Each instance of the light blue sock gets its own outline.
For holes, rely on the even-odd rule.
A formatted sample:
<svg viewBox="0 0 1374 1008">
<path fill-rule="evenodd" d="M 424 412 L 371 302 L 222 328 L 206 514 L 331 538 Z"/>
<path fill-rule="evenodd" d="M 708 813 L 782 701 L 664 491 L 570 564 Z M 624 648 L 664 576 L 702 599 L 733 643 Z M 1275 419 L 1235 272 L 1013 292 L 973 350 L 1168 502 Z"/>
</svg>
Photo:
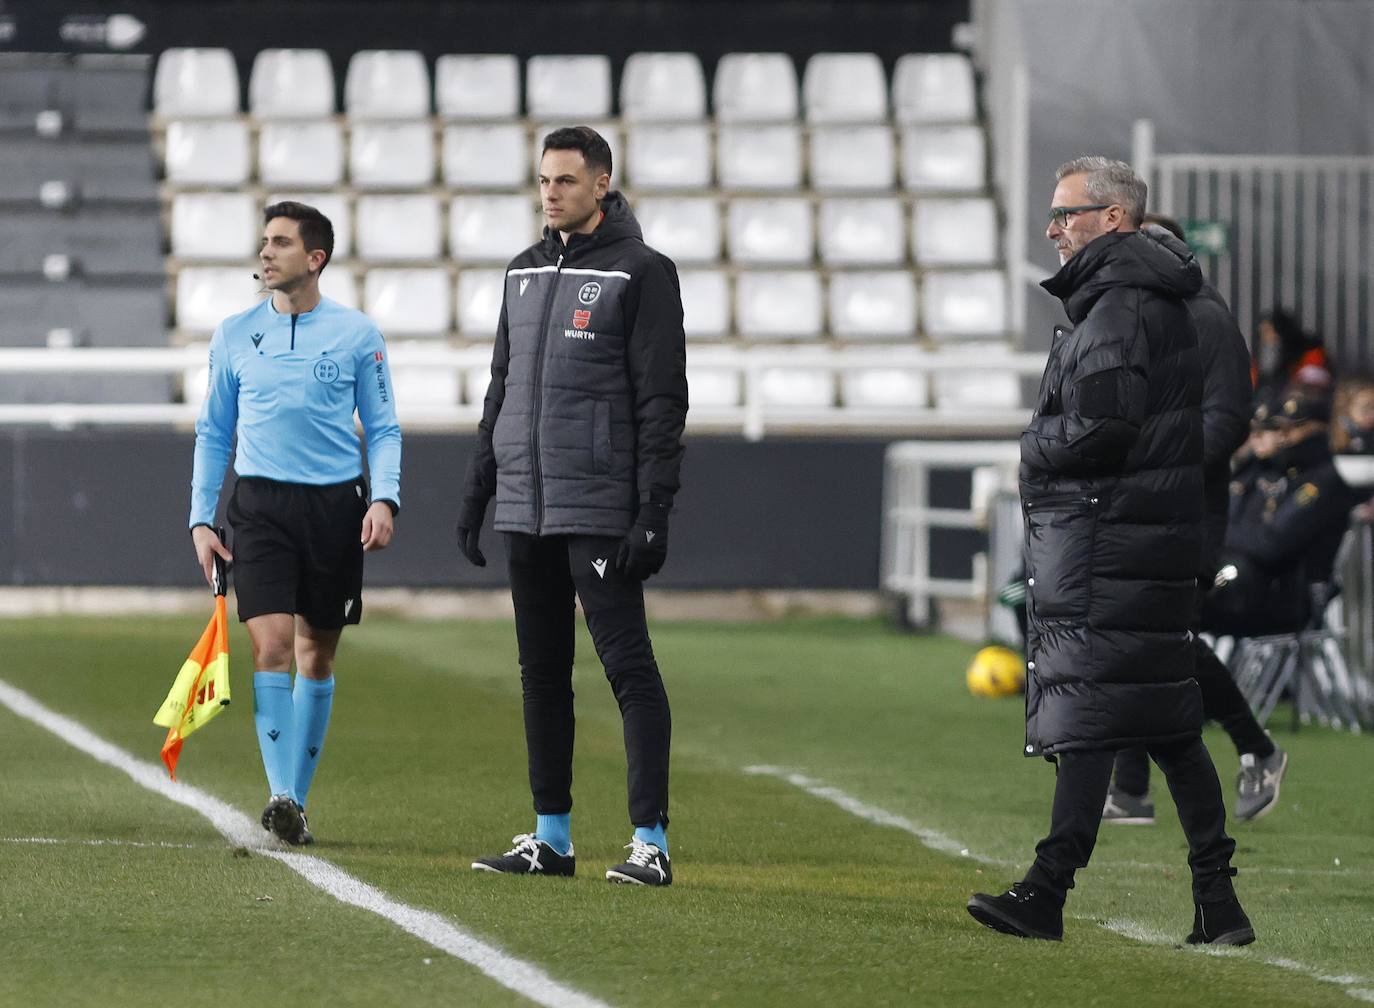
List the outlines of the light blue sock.
<svg viewBox="0 0 1374 1008">
<path fill-rule="evenodd" d="M 272 795 L 291 794 L 294 776 L 294 749 L 292 744 L 294 716 L 290 672 L 256 671 L 253 676 L 254 718 L 262 758 Z"/>
<path fill-rule="evenodd" d="M 636 827 L 634 831 L 634 838 L 640 842 L 653 844 L 666 854 L 668 853 L 668 845 L 666 835 L 666 827 L 660 823 L 652 827 Z"/>
<path fill-rule="evenodd" d="M 550 815 L 537 814 L 535 838 L 550 845 L 558 854 L 566 856 L 572 848 L 570 832 L 570 813 Z"/>
<path fill-rule="evenodd" d="M 293 775 L 293 796 L 303 809 L 318 763 L 330 717 L 335 689 L 335 679 L 316 680 L 297 674 L 293 693 L 294 711 Z"/>
</svg>

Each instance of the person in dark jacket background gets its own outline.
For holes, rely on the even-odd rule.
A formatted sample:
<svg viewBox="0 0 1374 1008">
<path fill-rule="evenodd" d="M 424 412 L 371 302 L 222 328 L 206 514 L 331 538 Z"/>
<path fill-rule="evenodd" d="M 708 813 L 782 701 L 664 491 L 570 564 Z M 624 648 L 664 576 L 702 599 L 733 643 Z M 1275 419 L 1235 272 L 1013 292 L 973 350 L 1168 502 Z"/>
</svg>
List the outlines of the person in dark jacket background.
<svg viewBox="0 0 1374 1008">
<path fill-rule="evenodd" d="M 474 870 L 571 876 L 576 868 L 570 827 L 573 744 L 574 599 L 580 600 L 591 636 L 621 710 L 628 767 L 629 812 L 634 831 L 627 859 L 605 873 L 610 881 L 665 886 L 672 881 L 667 839 L 670 709 L 645 622 L 643 581 L 660 570 L 666 558 L 669 514 L 678 488 L 687 400 L 683 311 L 675 265 L 643 242 L 641 231 L 623 195 L 609 190 L 612 167 L 609 145 L 595 130 L 582 126 L 557 129 L 545 137 L 538 178 L 546 227 L 543 239 L 517 256 L 509 266 L 475 457 L 468 472 L 456 531 L 460 550 L 475 566 L 486 565 L 478 540 L 488 503 L 495 497 L 494 527 L 506 534 L 522 683 L 529 778 L 537 821 L 534 832 L 516 836 L 511 851 L 473 862 Z"/>
<path fill-rule="evenodd" d="M 1213 286 L 1204 280 L 1199 291 L 1185 301 L 1196 327 L 1203 372 L 1202 425 L 1205 519 L 1202 558 L 1198 571 L 1199 593 L 1211 587 L 1220 565 L 1219 554 L 1225 537 L 1230 496 L 1231 457 L 1249 436 L 1251 405 L 1248 348 L 1228 306 Z M 1204 716 L 1223 725 L 1242 759 L 1237 782 L 1237 819 L 1251 820 L 1274 808 L 1288 755 L 1273 743 L 1254 715 L 1224 664 L 1200 636 L 1194 637 L 1195 673 L 1202 695 Z M 1154 806 L 1149 794 L 1149 762 L 1145 748 L 1137 746 L 1122 750 L 1116 757 L 1114 779 L 1103 808 L 1103 821 L 1127 824 L 1153 824 Z M 1194 258 L 1177 223 L 1167 218 L 1147 213 L 1141 232 L 1184 263 Z"/>
<path fill-rule="evenodd" d="M 1059 252 L 1062 269 L 1042 286 L 1061 300 L 1074 329 L 1059 331 L 1050 351 L 1035 411 L 1021 439 L 1021 492 L 1025 519 L 1029 606 L 1025 755 L 1043 755 L 1058 763 L 1051 828 L 1026 876 L 1001 895 L 975 894 L 968 903 L 969 914 L 990 928 L 1022 937 L 1061 940 L 1064 899 L 1095 845 L 1116 750 L 1143 744 L 1166 776 L 1188 841 L 1195 914 L 1188 943 L 1247 944 L 1255 935 L 1232 885 L 1234 843 L 1225 833 L 1225 810 L 1215 769 L 1201 739 L 1202 701 L 1194 673 L 1192 622 L 1203 535 L 1201 371 L 1195 327 L 1184 302 L 1201 288 L 1201 270 L 1139 233 L 1147 187 L 1124 162 L 1085 156 L 1059 167 L 1047 235 Z"/>
</svg>

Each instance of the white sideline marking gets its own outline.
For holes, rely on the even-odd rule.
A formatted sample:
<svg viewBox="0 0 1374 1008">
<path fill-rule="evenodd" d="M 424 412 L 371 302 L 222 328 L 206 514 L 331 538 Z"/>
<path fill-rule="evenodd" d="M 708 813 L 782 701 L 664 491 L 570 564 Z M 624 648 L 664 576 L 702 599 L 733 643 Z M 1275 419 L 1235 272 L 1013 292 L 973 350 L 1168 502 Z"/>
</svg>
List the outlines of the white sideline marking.
<svg viewBox="0 0 1374 1008">
<path fill-rule="evenodd" d="M 195 849 L 196 845 L 164 842 L 144 842 L 109 839 L 83 839 L 36 837 L 2 837 L 0 843 L 9 844 L 54 845 L 105 846 L 145 848 L 182 849 Z"/>
<path fill-rule="evenodd" d="M 943 833 L 920 825 L 906 817 L 867 803 L 841 790 L 801 773 L 777 766 L 753 765 L 741 768 L 745 774 L 774 777 L 794 785 L 867 821 L 901 830 L 914 836 L 930 849 L 989 865 L 1016 867 L 1014 862 L 982 855 Z M 1365 989 L 1365 985 L 1374 984 L 1369 978 L 1350 975 L 1333 975 L 1292 959 L 1265 956 L 1236 948 L 1219 948 L 1211 946 L 1180 946 L 1203 954 L 1243 958 L 1304 975 L 1318 981 L 1343 987 L 1354 999 L 1374 1002 L 1374 989 Z M 1087 921 L 1126 938 L 1152 945 L 1178 946 L 1178 939 L 1126 919 L 1097 920 L 1084 915 L 1073 918 Z M 1159 866 L 1130 863 L 1134 867 L 1155 868 Z"/>
<path fill-rule="evenodd" d="M 14 713 L 43 728 L 100 762 L 124 773 L 141 786 L 203 815 L 226 840 L 284 863 L 316 887 L 340 901 L 377 914 L 430 945 L 465 962 L 507 988 L 546 1008 L 610 1008 L 606 1003 L 557 982 L 540 968 L 517 958 L 468 933 L 439 914 L 400 903 L 321 858 L 265 847 L 262 829 L 244 813 L 199 788 L 167 779 L 163 766 L 142 760 L 99 737 L 79 722 L 51 710 L 25 692 L 0 679 L 0 702 Z"/>
</svg>

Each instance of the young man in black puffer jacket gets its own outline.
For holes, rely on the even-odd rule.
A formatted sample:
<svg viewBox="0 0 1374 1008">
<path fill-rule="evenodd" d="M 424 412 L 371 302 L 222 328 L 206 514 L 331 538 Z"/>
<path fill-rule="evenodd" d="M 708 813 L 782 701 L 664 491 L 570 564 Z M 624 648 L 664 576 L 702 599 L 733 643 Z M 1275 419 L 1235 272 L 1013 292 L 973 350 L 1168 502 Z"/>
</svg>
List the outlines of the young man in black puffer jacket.
<svg viewBox="0 0 1374 1008">
<path fill-rule="evenodd" d="M 667 841 L 670 710 L 644 619 L 643 581 L 660 570 L 666 558 L 669 514 L 678 485 L 687 401 L 683 309 L 673 261 L 647 246 L 624 197 L 609 190 L 612 166 L 609 145 L 595 130 L 582 126 L 556 130 L 545 137 L 539 172 L 541 202 L 547 225 L 543 239 L 516 257 L 509 265 L 476 455 L 467 475 L 457 531 L 460 550 L 474 565 L 486 565 L 477 541 L 488 503 L 495 496 L 494 526 L 506 535 L 522 681 L 529 777 L 537 820 L 534 832 L 516 836 L 512 850 L 473 862 L 474 870 L 572 876 L 575 864 L 570 830 L 573 736 L 574 597 L 581 602 L 590 632 L 622 713 L 628 768 L 629 812 L 634 831 L 627 859 L 606 872 L 610 881 L 656 886 L 672 883 Z"/>
<path fill-rule="evenodd" d="M 1201 740 L 1202 700 L 1194 675 L 1193 636 L 1195 593 L 1203 540 L 1202 372 L 1194 324 L 1183 301 L 1200 289 L 1201 272 L 1138 232 L 1146 200 L 1146 184 L 1122 163 L 1092 156 L 1059 167 L 1047 235 L 1058 248 L 1062 269 L 1042 286 L 1062 301 L 1074 329 L 1060 332 L 1052 346 L 1034 415 L 1021 439 L 1021 491 L 1025 520 L 1029 615 L 1026 756 L 1043 755 L 1058 763 L 1051 829 L 1025 878 L 1000 895 L 974 894 L 968 912 L 990 928 L 1024 937 L 1060 940 L 1064 898 L 1095 845 L 1116 750 L 1144 745 L 1167 777 L 1189 843 L 1195 913 L 1190 943 L 1247 944 L 1255 935 L 1232 887 L 1234 842 L 1225 834 L 1225 812 L 1216 771 Z"/>
</svg>

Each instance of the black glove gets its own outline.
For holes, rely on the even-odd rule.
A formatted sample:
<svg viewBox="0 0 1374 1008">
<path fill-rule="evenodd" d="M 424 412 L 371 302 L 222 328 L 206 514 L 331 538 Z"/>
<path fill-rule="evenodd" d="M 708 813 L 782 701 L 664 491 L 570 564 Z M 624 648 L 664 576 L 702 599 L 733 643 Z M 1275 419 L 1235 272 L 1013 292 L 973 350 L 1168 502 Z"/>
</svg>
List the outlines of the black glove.
<svg viewBox="0 0 1374 1008">
<path fill-rule="evenodd" d="M 487 498 L 466 498 L 463 503 L 455 528 L 458 550 L 476 567 L 486 567 L 486 559 L 479 547 L 479 539 L 487 505 Z"/>
<path fill-rule="evenodd" d="M 665 562 L 667 551 L 669 505 L 648 503 L 641 506 L 634 525 L 620 545 L 616 561 L 616 570 L 642 581 L 658 572 Z"/>
</svg>

